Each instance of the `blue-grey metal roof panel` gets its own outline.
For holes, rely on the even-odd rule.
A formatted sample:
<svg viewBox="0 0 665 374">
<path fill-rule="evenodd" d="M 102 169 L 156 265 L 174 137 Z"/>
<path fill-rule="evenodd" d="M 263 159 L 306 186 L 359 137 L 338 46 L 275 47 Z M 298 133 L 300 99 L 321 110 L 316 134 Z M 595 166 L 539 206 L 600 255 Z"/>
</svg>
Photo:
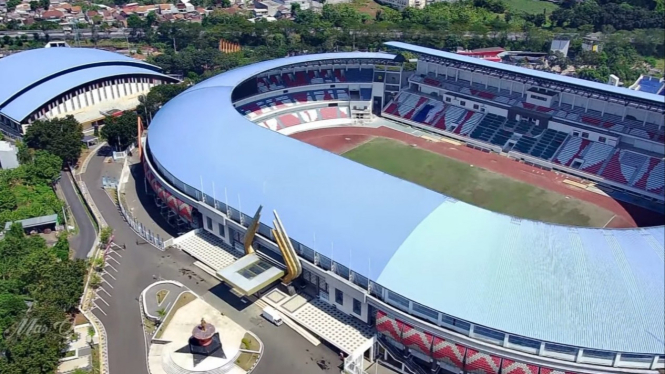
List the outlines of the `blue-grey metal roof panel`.
<svg viewBox="0 0 665 374">
<path fill-rule="evenodd" d="M 68 70 L 83 68 L 88 65 L 101 64 L 132 64 L 154 70 L 159 70 L 154 66 L 146 63 L 117 53 L 89 48 L 41 48 L 22 52 L 0 59 L 0 105 L 27 87 L 35 83 Z"/>
<path fill-rule="evenodd" d="M 157 72 L 139 66 L 119 65 L 110 65 L 106 66 L 96 66 L 59 75 L 27 90 L 4 106 L 0 108 L 0 113 L 4 114 L 17 121 L 22 121 L 33 112 L 56 97 L 63 93 L 80 86 L 103 78 L 109 78 L 128 75 L 146 75 L 165 78 L 172 81 L 172 78 Z"/>
<path fill-rule="evenodd" d="M 383 44 L 386 46 L 432 56 L 449 59 L 481 66 L 493 69 L 498 69 L 510 72 L 559 82 L 578 86 L 583 89 L 592 89 L 639 99 L 650 101 L 658 104 L 665 105 L 662 97 L 658 95 L 605 84 L 562 75 L 555 74 L 527 68 L 494 62 L 476 58 L 419 46 L 401 42 L 390 41 Z"/>
<path fill-rule="evenodd" d="M 352 59 L 379 59 L 394 60 L 396 55 L 392 54 L 382 53 L 346 52 L 338 52 L 336 53 L 328 53 L 312 55 L 302 55 L 271 60 L 264 61 L 234 69 L 220 75 L 210 78 L 203 82 L 189 89 L 192 90 L 215 86 L 225 86 L 234 87 L 246 80 L 258 74 L 288 65 L 311 63 L 329 60 Z"/>
<path fill-rule="evenodd" d="M 276 208 L 291 238 L 374 280 L 404 240 L 419 223 L 444 200 L 444 196 L 351 161 L 251 123 L 233 108 L 230 98 L 231 87 L 209 87 L 186 92 L 166 104 L 158 113 L 151 124 L 148 139 L 149 149 L 161 166 L 181 181 L 223 202 L 227 199 L 230 205 L 250 215 L 262 204 L 266 213 Z M 261 222 L 272 227 L 272 214 L 264 214 Z"/>
<path fill-rule="evenodd" d="M 525 220 L 518 220 L 459 202 L 447 201 L 418 226 L 391 259 L 379 277 L 378 284 L 421 304 L 459 318 L 499 330 L 545 341 L 604 350 L 645 353 L 661 353 L 665 347 L 665 326 L 663 316 L 665 312 L 663 246 L 651 237 L 665 235 L 664 227 L 647 230 L 608 230 L 560 226 Z"/>
<path fill-rule="evenodd" d="M 261 63 L 229 71 L 190 89 L 165 105 L 153 120 L 148 137 L 148 148 L 160 165 L 181 181 L 251 215 L 258 206 L 278 210 L 292 238 L 345 266 L 416 302 L 462 319 L 515 334 L 560 343 L 606 350 L 642 353 L 659 353 L 665 348 L 663 293 L 648 298 L 643 296 L 665 286 L 663 239 L 665 227 L 630 230 L 607 230 L 572 228 L 512 218 L 457 201 L 253 124 L 232 107 L 231 97 L 233 86 L 259 73 L 287 64 L 321 60 L 321 56 L 313 55 Z M 261 221 L 271 227 L 271 216 L 267 213 Z"/>
</svg>

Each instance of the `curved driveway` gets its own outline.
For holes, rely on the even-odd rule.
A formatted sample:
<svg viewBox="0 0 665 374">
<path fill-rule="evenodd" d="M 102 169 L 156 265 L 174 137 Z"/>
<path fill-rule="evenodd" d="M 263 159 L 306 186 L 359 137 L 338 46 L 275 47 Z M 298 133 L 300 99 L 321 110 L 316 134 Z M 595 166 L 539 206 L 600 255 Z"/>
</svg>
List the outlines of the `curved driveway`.
<svg viewBox="0 0 665 374">
<path fill-rule="evenodd" d="M 337 372 L 335 367 L 340 363 L 336 353 L 324 345 L 314 346 L 287 326 L 276 327 L 259 316 L 260 308 L 237 301 L 228 288 L 193 265 L 194 259 L 177 249 L 162 252 L 147 244 L 137 244 L 137 236 L 122 218 L 116 206 L 101 187 L 104 164 L 103 149 L 102 155 L 93 156 L 83 177 L 92 198 L 109 226 L 114 229 L 115 241 L 119 246 L 126 245 L 124 250 L 117 248 L 116 254 L 110 255 L 106 272 L 102 277 L 104 281 L 97 294 L 106 301 L 97 300 L 93 312 L 104 324 L 108 336 L 109 368 L 111 374 L 147 374 L 145 339 L 143 332 L 138 300 L 143 289 L 161 278 L 178 281 L 245 328 L 255 333 L 264 342 L 266 349 L 263 357 L 253 374 L 331 374 Z M 143 181 L 139 180 L 136 187 L 128 184 L 127 188 L 135 188 L 139 194 L 143 193 Z M 325 361 L 329 369 L 323 370 L 317 365 L 317 361 Z"/>
<path fill-rule="evenodd" d="M 62 171 L 59 185 L 65 197 L 67 203 L 73 215 L 80 232 L 70 240 L 70 245 L 74 250 L 75 254 L 74 257 L 78 259 L 86 259 L 96 239 L 96 231 L 87 210 L 76 191 L 69 173 Z"/>
</svg>

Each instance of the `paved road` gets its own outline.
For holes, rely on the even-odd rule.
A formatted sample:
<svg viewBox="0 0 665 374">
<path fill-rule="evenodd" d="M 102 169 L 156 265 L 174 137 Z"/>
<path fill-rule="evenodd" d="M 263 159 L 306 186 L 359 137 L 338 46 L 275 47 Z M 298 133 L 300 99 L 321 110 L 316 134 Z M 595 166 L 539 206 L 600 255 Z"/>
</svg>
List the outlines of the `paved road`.
<svg viewBox="0 0 665 374">
<path fill-rule="evenodd" d="M 91 195 L 108 224 L 114 228 L 115 241 L 121 246 L 109 252 L 103 278 L 93 312 L 105 325 L 109 341 L 109 363 L 111 374 L 147 374 L 146 355 L 137 298 L 143 289 L 160 278 L 179 281 L 245 328 L 255 333 L 265 344 L 266 350 L 262 359 L 255 371 L 256 374 L 307 374 L 338 373 L 336 366 L 340 363 L 334 350 L 322 345 L 315 347 L 287 326 L 274 326 L 259 316 L 261 310 L 254 305 L 244 304 L 224 285 L 194 266 L 192 258 L 179 250 L 162 252 L 147 244 L 136 244 L 137 236 L 122 219 L 115 205 L 100 187 L 102 175 L 108 175 L 104 170 L 103 156 L 93 156 L 83 177 Z M 323 370 L 317 365 L 323 360 L 328 368 Z M 143 188 L 142 181 L 138 181 L 139 186 L 126 188 Z M 125 243 L 126 249 L 119 249 Z"/>
<path fill-rule="evenodd" d="M 85 259 L 93 245 L 96 237 L 96 232 L 86 209 L 75 190 L 73 183 L 65 172 L 61 172 L 61 176 L 59 184 L 76 222 L 78 226 L 79 233 L 70 240 L 70 245 L 74 250 L 75 254 L 75 258 Z"/>
</svg>

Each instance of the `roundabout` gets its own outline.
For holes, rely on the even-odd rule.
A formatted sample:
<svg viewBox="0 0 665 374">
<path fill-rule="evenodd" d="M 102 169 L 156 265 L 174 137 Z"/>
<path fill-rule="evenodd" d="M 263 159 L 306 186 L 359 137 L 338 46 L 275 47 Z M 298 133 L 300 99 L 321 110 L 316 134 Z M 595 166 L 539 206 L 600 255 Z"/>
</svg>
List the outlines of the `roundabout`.
<svg viewBox="0 0 665 374">
<path fill-rule="evenodd" d="M 176 282 L 165 281 L 155 283 L 146 288 L 141 295 L 144 317 L 159 326 L 149 340 L 148 365 L 150 374 L 184 374 L 189 373 L 222 374 L 226 373 L 239 374 L 251 372 L 260 360 L 263 352 L 263 343 L 252 333 L 246 330 L 230 318 L 209 304 L 185 287 Z M 153 295 L 166 287 L 170 293 L 175 291 L 178 295 L 173 303 L 155 310 L 155 304 L 145 295 Z"/>
</svg>

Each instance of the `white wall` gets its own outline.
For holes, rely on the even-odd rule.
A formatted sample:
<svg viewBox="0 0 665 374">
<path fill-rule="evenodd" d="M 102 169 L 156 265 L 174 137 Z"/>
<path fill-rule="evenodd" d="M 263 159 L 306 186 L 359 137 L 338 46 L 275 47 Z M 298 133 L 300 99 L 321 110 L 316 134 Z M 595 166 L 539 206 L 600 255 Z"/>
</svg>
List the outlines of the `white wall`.
<svg viewBox="0 0 665 374">
<path fill-rule="evenodd" d="M 278 131 L 280 133 L 288 136 L 296 133 L 301 132 L 308 131 L 316 129 L 334 127 L 351 125 L 354 121 L 350 118 L 339 118 L 337 119 L 325 120 L 288 127 Z"/>
<path fill-rule="evenodd" d="M 44 117 L 48 118 L 61 117 L 82 112 L 94 106 L 94 110 L 103 111 L 113 109 L 120 102 L 124 103 L 123 107 L 126 107 L 127 100 L 139 105 L 138 98 L 141 95 L 147 94 L 152 87 L 164 83 L 160 80 L 146 77 L 126 77 L 124 78 L 116 78 L 101 82 L 91 84 L 87 86 L 80 88 L 57 99 L 53 102 L 46 105 L 31 116 L 31 120 L 39 119 Z"/>
</svg>

